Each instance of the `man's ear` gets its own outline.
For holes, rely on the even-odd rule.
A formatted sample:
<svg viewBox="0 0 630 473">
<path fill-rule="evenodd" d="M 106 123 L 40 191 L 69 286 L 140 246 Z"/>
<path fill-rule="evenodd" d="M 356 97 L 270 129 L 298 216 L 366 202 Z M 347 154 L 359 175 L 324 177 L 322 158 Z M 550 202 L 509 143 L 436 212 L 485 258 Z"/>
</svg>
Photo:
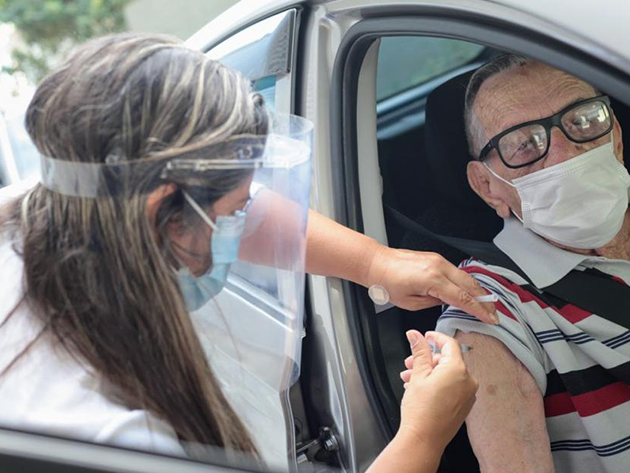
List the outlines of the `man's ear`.
<svg viewBox="0 0 630 473">
<path fill-rule="evenodd" d="M 616 138 L 616 143 L 614 143 L 614 150 L 615 154 L 619 160 L 623 163 L 623 146 L 622 131 L 618 121 L 617 121 L 616 117 L 613 117 L 614 121 L 613 127 L 614 135 L 615 140 Z"/>
<path fill-rule="evenodd" d="M 507 219 L 511 214 L 509 205 L 501 196 L 493 192 L 493 186 L 491 186 L 491 181 L 492 177 L 488 169 L 479 161 L 470 161 L 467 166 L 467 175 L 469 184 L 475 193 L 481 197 L 490 207 L 494 209 L 501 218 Z"/>
</svg>

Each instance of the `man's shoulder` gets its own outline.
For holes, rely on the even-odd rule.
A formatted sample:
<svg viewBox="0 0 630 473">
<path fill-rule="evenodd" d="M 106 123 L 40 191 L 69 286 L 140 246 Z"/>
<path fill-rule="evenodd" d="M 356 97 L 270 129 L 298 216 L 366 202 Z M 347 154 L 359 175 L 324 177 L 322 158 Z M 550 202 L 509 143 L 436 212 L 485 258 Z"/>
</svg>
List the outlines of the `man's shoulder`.
<svg viewBox="0 0 630 473">
<path fill-rule="evenodd" d="M 521 275 L 510 269 L 494 264 L 490 264 L 476 258 L 470 258 L 461 262 L 458 267 L 472 276 L 472 277 L 480 282 L 492 280 L 501 285 L 510 287 L 515 286 L 525 286 L 529 284 L 529 281 L 525 280 Z"/>
</svg>

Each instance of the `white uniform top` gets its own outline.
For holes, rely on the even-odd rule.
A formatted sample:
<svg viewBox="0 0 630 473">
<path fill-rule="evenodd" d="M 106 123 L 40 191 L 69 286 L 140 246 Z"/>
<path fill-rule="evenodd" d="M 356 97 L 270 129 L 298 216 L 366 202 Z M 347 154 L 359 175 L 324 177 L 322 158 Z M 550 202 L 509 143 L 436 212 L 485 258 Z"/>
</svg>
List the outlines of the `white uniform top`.
<svg viewBox="0 0 630 473">
<path fill-rule="evenodd" d="M 108 398 L 105 394 L 100 380 L 90 370 L 52 342 L 50 337 L 43 336 L 33 344 L 21 358 L 4 374 L 0 376 L 0 425 L 23 430 L 30 430 L 83 440 L 177 455 L 185 455 L 175 433 L 168 423 L 140 409 L 132 410 Z M 13 248 L 13 244 L 6 235 L 0 235 L 0 374 L 41 331 L 41 323 L 31 312 L 26 304 L 21 304 L 7 321 L 7 316 L 16 306 L 23 294 L 23 261 Z M 9 198 L 19 192 L 15 185 L 0 190 L 0 206 Z"/>
</svg>

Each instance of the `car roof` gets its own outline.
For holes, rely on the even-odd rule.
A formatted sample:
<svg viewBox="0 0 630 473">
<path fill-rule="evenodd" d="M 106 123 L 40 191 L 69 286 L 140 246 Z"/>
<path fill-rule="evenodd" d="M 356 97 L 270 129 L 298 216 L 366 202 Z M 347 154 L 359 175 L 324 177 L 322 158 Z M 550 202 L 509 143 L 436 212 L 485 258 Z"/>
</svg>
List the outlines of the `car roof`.
<svg viewBox="0 0 630 473">
<path fill-rule="evenodd" d="M 412 6 L 433 5 L 463 9 L 471 12 L 480 11 L 491 12 L 494 7 L 503 13 L 512 10 L 524 13 L 560 30 L 570 32 L 569 39 L 586 52 L 617 66 L 624 64 L 626 70 L 630 72 L 630 44 L 627 40 L 626 32 L 630 15 L 630 2 L 618 2 L 612 3 L 606 8 L 602 8 L 598 2 L 576 2 L 572 0 L 529 0 L 525 2 L 521 0 L 453 0 L 436 2 L 436 0 L 241 0 L 210 22 L 187 40 L 186 44 L 195 49 L 206 50 L 228 35 L 233 33 L 269 16 L 295 6 L 329 4 L 331 10 L 352 8 L 354 4 L 364 6 L 408 5 Z"/>
</svg>

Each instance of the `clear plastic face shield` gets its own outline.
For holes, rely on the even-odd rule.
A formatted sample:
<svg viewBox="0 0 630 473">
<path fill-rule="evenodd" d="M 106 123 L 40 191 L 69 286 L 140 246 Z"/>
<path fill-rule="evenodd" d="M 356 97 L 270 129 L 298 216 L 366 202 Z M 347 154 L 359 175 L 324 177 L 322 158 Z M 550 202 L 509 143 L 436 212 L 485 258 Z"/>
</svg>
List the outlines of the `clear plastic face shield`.
<svg viewBox="0 0 630 473">
<path fill-rule="evenodd" d="M 167 243 L 181 291 L 212 367 L 223 386 L 225 393 L 251 430 L 258 421 L 249 419 L 243 404 L 255 405 L 268 418 L 278 407 L 272 399 L 287 390 L 299 376 L 303 324 L 306 234 L 311 168 L 312 123 L 295 116 L 278 115 L 273 117 L 270 133 L 266 137 L 248 135 L 235 137 L 199 152 L 164 159 L 158 176 L 165 184 L 178 183 L 182 213 L 193 216 L 194 225 L 184 226 L 180 236 Z M 80 163 L 42 157 L 42 184 L 50 190 L 72 196 L 103 198 L 112 194 L 112 189 L 156 164 L 151 158 L 122 162 L 112 159 L 102 164 Z M 213 179 L 224 189 L 220 192 L 211 183 Z"/>
</svg>

